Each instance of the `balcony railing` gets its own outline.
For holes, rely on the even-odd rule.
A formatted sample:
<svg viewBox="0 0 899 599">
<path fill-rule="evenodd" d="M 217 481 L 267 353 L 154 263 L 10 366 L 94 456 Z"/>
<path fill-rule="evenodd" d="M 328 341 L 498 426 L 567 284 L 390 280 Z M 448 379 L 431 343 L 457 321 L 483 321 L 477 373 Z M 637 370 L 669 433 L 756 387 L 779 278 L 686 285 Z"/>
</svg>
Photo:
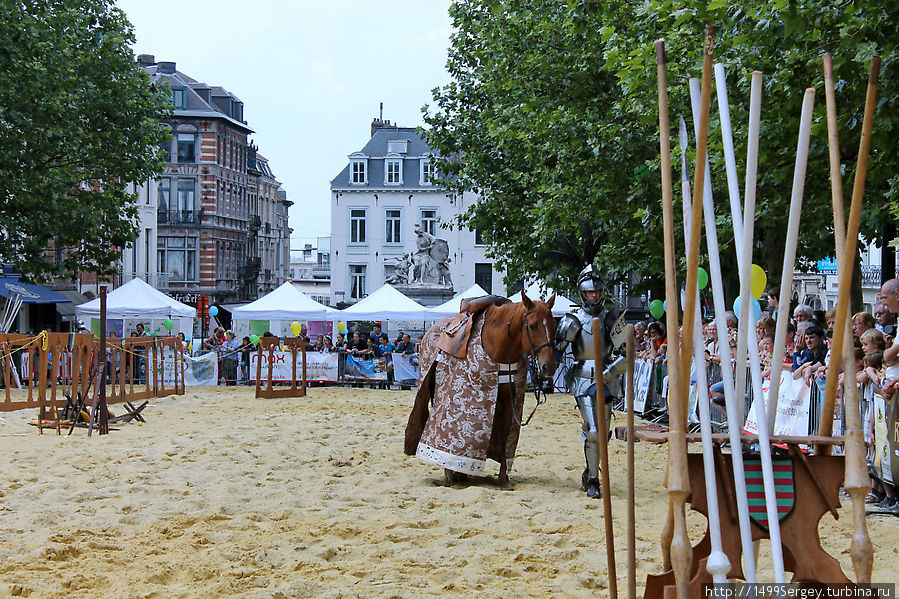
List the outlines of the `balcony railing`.
<svg viewBox="0 0 899 599">
<path fill-rule="evenodd" d="M 202 208 L 198 210 L 159 210 L 157 213 L 157 222 L 159 225 L 180 226 L 199 226 L 202 220 L 203 210 Z"/>
<path fill-rule="evenodd" d="M 331 270 L 329 266 L 317 266 L 312 268 L 311 274 L 313 279 L 330 279 L 331 275 Z"/>
</svg>

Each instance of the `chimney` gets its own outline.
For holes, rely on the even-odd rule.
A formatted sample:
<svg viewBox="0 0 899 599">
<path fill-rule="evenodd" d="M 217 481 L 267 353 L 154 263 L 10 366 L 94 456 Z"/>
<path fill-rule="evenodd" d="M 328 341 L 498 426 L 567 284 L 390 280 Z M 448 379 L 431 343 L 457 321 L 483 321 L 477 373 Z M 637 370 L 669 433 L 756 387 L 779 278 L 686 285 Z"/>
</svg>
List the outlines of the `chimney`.
<svg viewBox="0 0 899 599">
<path fill-rule="evenodd" d="M 379 128 L 387 124 L 383 119 L 383 101 L 380 104 L 380 110 L 379 117 L 373 119 L 371 126 L 371 136 L 373 136 Z"/>
<path fill-rule="evenodd" d="M 140 54 L 137 58 L 138 65 L 147 66 L 152 66 L 156 64 L 155 57 L 154 55 L 146 54 Z"/>
<path fill-rule="evenodd" d="M 176 62 L 159 62 L 157 68 L 157 72 L 161 73 L 170 74 L 174 74 L 176 70 Z"/>
</svg>

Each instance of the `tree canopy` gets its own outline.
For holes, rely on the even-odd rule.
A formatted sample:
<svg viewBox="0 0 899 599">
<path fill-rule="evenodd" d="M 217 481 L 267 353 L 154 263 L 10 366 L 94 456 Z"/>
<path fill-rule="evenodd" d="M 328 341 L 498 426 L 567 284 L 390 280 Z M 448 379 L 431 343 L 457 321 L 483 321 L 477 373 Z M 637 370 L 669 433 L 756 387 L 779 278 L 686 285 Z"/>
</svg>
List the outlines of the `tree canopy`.
<svg viewBox="0 0 899 599">
<path fill-rule="evenodd" d="M 899 211 L 899 157 L 888 148 L 899 127 L 897 83 L 890 70 L 896 56 L 899 3 L 870 0 L 831 2 L 661 0 L 594 2 L 539 0 L 455 0 L 450 9 L 455 28 L 447 63 L 452 82 L 434 91 L 434 106 L 426 107 L 427 139 L 443 158 L 439 165 L 447 186 L 478 191 L 481 199 L 454 223 L 481 231 L 512 278 L 536 275 L 570 281 L 576 268 L 545 257 L 543 251 L 559 246 L 559 233 L 583 244 L 582 217 L 607 237 L 595 260 L 604 270 L 658 279 L 663 271 L 654 40 L 665 39 L 669 62 L 669 87 L 675 159 L 678 116 L 686 117 L 693 147 L 687 78 L 701 75 L 703 29 L 707 22 L 717 26 L 715 59 L 727 66 L 729 97 L 741 182 L 744 171 L 750 74 L 754 69 L 765 73 L 754 259 L 775 281 L 780 275 L 802 95 L 808 86 L 818 89 L 798 255 L 805 264 L 834 254 L 821 55 L 833 53 L 847 204 L 861 127 L 867 69 L 875 53 L 884 57 L 862 230 L 864 238 L 879 240 L 880 221 Z M 713 102 L 709 144 L 714 195 L 724 265 L 735 263 L 717 108 Z M 679 162 L 675 161 L 673 179 L 679 182 Z"/>
<path fill-rule="evenodd" d="M 3 16 L 0 20 L 0 260 L 28 278 L 40 280 L 55 276 L 73 276 L 83 269 L 109 275 L 122 249 L 136 237 L 136 208 L 126 186 L 162 172 L 160 146 L 168 134 L 159 126 L 170 102 L 163 90 L 153 90 L 146 74 L 136 65 L 129 44 L 134 41 L 131 25 L 110 0 L 0 0 Z M 48 260 L 49 247 L 58 251 Z"/>
</svg>

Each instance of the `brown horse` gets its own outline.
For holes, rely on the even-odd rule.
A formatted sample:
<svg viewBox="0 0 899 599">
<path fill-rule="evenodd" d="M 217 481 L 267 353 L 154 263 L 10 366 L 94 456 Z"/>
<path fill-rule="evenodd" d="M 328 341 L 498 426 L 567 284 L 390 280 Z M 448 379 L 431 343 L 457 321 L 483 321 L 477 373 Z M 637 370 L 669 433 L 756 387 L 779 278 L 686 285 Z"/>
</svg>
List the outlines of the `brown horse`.
<svg viewBox="0 0 899 599">
<path fill-rule="evenodd" d="M 467 475 L 482 472 L 485 458 L 493 459 L 500 463 L 499 481 L 503 489 L 509 489 L 508 466 L 517 446 L 523 406 L 527 359 L 531 357 L 535 366 L 532 383 L 539 384 L 540 380 L 552 377 L 556 369 L 554 342 L 556 324 L 551 312 L 555 294 L 546 302 L 531 300 L 522 292 L 522 302 L 492 305 L 478 317 L 484 321 L 471 326 L 477 329 L 468 348 L 467 362 L 445 354 L 439 355 L 436 348 L 439 337 L 459 319 L 452 317 L 435 323 L 423 337 L 420 358 L 420 387 L 406 432 L 405 452 L 444 467 L 448 483 L 464 479 Z M 429 414 L 428 403 L 433 405 Z"/>
</svg>

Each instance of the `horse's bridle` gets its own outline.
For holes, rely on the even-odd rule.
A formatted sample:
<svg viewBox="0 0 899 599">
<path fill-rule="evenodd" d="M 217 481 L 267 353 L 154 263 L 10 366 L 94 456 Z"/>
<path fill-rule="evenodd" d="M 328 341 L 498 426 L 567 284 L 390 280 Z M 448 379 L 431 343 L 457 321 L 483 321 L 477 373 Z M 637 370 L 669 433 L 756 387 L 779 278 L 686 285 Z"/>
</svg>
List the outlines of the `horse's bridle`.
<svg viewBox="0 0 899 599">
<path fill-rule="evenodd" d="M 547 330 L 546 341 L 535 347 L 534 343 L 531 337 L 530 330 L 528 326 L 527 319 L 528 316 L 536 311 L 534 308 L 525 312 L 521 327 L 524 332 L 525 333 L 530 346 L 529 356 L 534 358 L 535 360 L 539 359 L 537 354 L 543 347 L 554 345 L 552 340 L 549 339 L 549 335 Z M 507 322 L 507 326 L 509 333 L 509 337 L 511 337 L 511 319 Z"/>
<path fill-rule="evenodd" d="M 537 366 L 539 359 L 537 354 L 543 347 L 555 345 L 549 337 L 548 329 L 545 326 L 546 336 L 546 341 L 535 347 L 534 343 L 531 336 L 527 320 L 528 316 L 536 311 L 534 308 L 526 311 L 523 318 L 521 327 L 527 338 L 530 348 L 528 357 L 534 359 L 528 360 L 530 373 L 535 386 L 534 391 L 536 402 L 534 408 L 526 420 L 522 422 L 516 411 L 515 404 L 515 397 L 513 396 L 510 401 L 513 419 L 520 426 L 526 426 L 530 421 L 539 406 L 546 402 L 545 393 L 542 398 L 539 384 L 540 378 Z M 510 338 L 512 337 L 511 329 L 512 319 L 510 318 L 507 324 L 508 333 Z M 507 364 L 510 363 L 511 346 L 507 353 Z"/>
</svg>

